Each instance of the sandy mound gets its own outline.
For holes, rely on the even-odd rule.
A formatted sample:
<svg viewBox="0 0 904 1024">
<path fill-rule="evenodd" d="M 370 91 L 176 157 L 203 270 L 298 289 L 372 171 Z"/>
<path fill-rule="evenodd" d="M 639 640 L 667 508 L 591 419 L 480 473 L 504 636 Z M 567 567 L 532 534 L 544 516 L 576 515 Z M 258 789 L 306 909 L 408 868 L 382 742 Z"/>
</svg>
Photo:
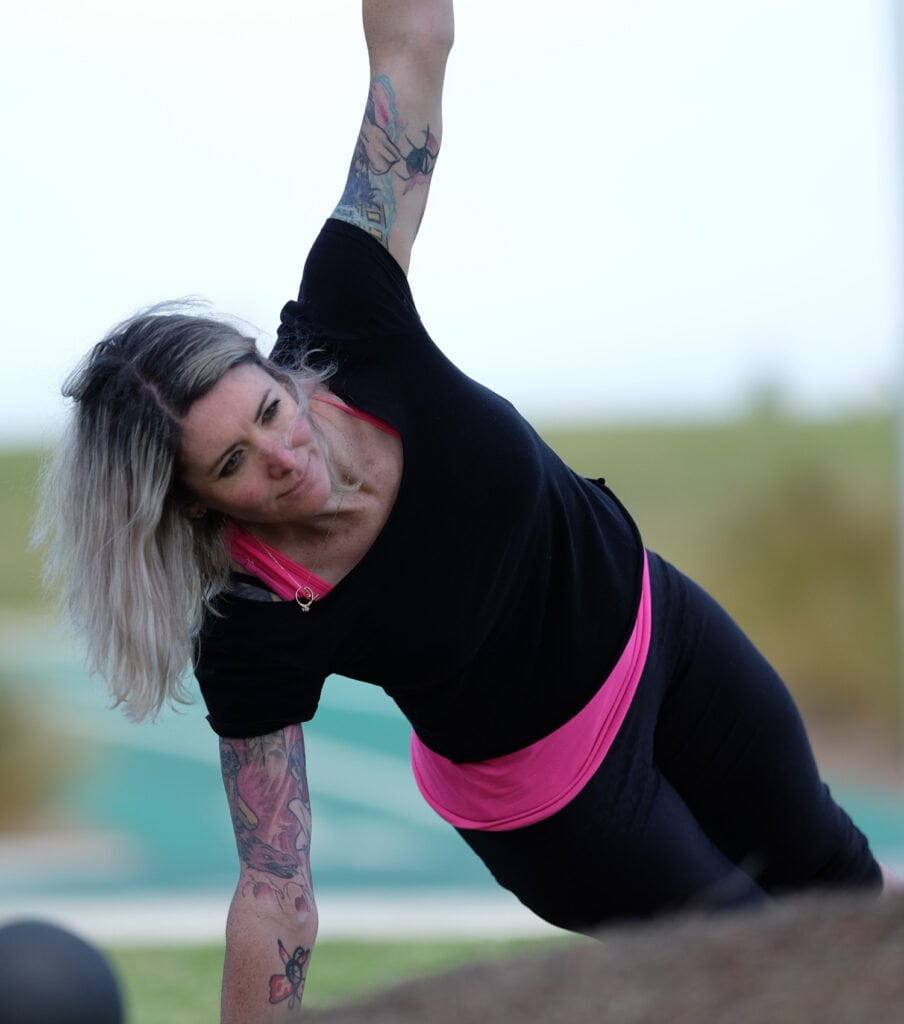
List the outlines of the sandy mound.
<svg viewBox="0 0 904 1024">
<path fill-rule="evenodd" d="M 724 1021 L 733 1024 L 883 1024 L 904 1020 L 904 895 L 879 901 L 850 896 L 825 896 L 784 901 L 759 911 L 708 916 L 683 916 L 646 925 L 621 925 L 604 930 L 600 943 L 584 943 L 556 951 L 466 967 L 447 974 L 407 983 L 356 1004 L 305 1014 L 312 1024 L 509 1024 L 641 1024 L 717 1024 Z"/>
</svg>

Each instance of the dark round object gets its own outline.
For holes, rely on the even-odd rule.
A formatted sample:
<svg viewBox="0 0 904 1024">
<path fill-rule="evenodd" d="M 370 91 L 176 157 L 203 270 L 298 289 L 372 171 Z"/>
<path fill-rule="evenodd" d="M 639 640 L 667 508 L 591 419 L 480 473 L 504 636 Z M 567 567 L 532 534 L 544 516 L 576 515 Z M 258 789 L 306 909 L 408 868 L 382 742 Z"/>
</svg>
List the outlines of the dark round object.
<svg viewBox="0 0 904 1024">
<path fill-rule="evenodd" d="M 20 920 L 0 927 L 0 1024 L 123 1024 L 123 1006 L 120 988 L 111 966 L 99 950 L 73 933 L 51 923 L 34 920 Z"/>
</svg>

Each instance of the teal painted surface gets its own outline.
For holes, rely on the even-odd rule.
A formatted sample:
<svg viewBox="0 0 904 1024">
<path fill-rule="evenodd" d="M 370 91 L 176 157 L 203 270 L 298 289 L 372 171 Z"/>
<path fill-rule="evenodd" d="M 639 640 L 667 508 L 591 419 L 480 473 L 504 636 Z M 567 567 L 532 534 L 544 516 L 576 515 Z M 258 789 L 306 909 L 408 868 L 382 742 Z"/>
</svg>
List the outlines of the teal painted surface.
<svg viewBox="0 0 904 1024">
<path fill-rule="evenodd" d="M 30 643 L 4 655 L 3 673 L 36 700 L 48 699 L 56 731 L 80 753 L 57 799 L 55 815 L 60 824 L 59 849 L 43 851 L 40 857 L 9 862 L 0 876 L 0 898 L 61 894 L 122 894 L 138 891 L 184 891 L 188 894 L 228 891 L 235 883 L 237 860 L 218 767 L 217 740 L 206 724 L 201 704 L 164 716 L 158 724 L 135 726 L 107 708 L 100 684 L 86 679 L 71 646 L 51 637 L 46 644 Z M 329 681 L 316 720 L 305 728 L 314 823 L 312 858 L 316 887 L 347 890 L 493 889 L 493 881 L 455 833 L 429 810 L 416 792 L 407 761 L 409 728 L 391 703 L 376 688 L 337 678 Z M 869 837 L 881 860 L 904 866 L 904 805 L 899 794 L 868 789 L 829 779 L 835 795 Z"/>
<path fill-rule="evenodd" d="M 206 723 L 201 702 L 175 713 L 165 713 L 156 724 L 134 725 L 107 707 L 105 695 L 97 681 L 87 679 L 71 649 L 57 643 L 28 646 L 4 658 L 3 673 L 34 701 L 46 700 L 55 733 L 78 754 L 56 801 L 53 816 L 59 824 L 58 855 L 48 849 L 31 864 L 20 857 L 0 872 L 0 899 L 13 896 L 184 890 L 193 894 L 232 889 L 238 863 L 219 770 L 217 738 Z M 456 834 L 428 809 L 417 793 L 407 764 L 409 728 L 381 690 L 335 677 L 328 682 L 316 720 L 305 727 L 314 826 L 312 864 L 318 889 L 491 889 L 492 880 Z"/>
</svg>

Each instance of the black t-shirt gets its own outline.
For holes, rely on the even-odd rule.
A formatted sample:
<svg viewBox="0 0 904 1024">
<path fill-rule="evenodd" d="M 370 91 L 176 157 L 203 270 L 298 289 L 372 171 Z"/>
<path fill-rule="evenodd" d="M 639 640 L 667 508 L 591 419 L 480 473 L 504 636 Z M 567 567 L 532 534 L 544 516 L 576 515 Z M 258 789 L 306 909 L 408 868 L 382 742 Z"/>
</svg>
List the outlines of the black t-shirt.
<svg viewBox="0 0 904 1024">
<path fill-rule="evenodd" d="M 397 500 L 383 529 L 361 562 L 306 614 L 293 602 L 261 602 L 226 593 L 217 600 L 217 615 L 208 614 L 200 638 L 196 670 L 213 729 L 223 736 L 247 737 L 273 731 L 314 716 L 324 679 L 333 672 L 384 687 L 429 747 L 456 762 L 494 758 L 534 742 L 572 717 L 600 687 L 628 639 L 638 607 L 643 559 L 642 543 L 632 520 L 602 482 L 589 481 L 570 470 L 507 401 L 465 376 L 440 352 L 420 322 L 403 270 L 380 244 L 357 227 L 329 219 L 308 256 L 298 300 L 285 306 L 273 360 L 289 366 L 303 349 L 336 368 L 329 387 L 350 404 L 392 425 L 401 435 L 404 464 Z"/>
</svg>

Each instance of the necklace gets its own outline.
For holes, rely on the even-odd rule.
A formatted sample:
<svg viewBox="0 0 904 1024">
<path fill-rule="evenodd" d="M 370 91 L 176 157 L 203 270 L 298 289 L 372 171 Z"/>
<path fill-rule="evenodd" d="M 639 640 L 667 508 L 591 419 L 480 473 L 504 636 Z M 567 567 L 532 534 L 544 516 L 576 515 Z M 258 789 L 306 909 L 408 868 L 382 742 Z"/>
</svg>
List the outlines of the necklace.
<svg viewBox="0 0 904 1024">
<path fill-rule="evenodd" d="M 294 599 L 305 614 L 310 611 L 315 599 L 322 597 L 332 589 L 332 585 L 321 579 L 309 570 L 284 556 L 262 541 L 262 545 L 265 551 L 280 571 L 286 575 L 295 588 Z M 322 549 L 326 547 L 334 529 L 339 514 L 343 505 L 345 494 L 340 492 L 339 500 L 336 508 L 330 520 L 325 534 L 318 545 Z M 308 578 L 308 582 L 299 584 L 289 572 L 290 568 L 301 570 L 301 574 Z M 308 584 L 314 583 L 318 586 L 319 594 Z"/>
<path fill-rule="evenodd" d="M 261 547 L 277 568 L 282 576 L 286 577 L 294 590 L 293 598 L 305 614 L 309 612 L 316 598 L 321 597 L 331 589 L 330 585 L 318 579 L 320 593 L 316 593 L 314 589 L 308 584 L 299 584 L 290 571 L 290 566 L 287 560 L 263 541 L 259 541 Z M 290 563 L 296 570 L 301 569 L 314 581 L 315 577 L 296 563 Z"/>
<path fill-rule="evenodd" d="M 234 523 L 227 525 L 227 542 L 233 559 L 268 585 L 284 600 L 294 599 L 304 613 L 310 611 L 313 603 L 331 591 L 332 585 L 317 576 L 309 570 L 273 548 L 264 541 Z M 331 536 L 344 499 L 342 494 L 327 530 L 320 544 L 326 546 Z"/>
</svg>

